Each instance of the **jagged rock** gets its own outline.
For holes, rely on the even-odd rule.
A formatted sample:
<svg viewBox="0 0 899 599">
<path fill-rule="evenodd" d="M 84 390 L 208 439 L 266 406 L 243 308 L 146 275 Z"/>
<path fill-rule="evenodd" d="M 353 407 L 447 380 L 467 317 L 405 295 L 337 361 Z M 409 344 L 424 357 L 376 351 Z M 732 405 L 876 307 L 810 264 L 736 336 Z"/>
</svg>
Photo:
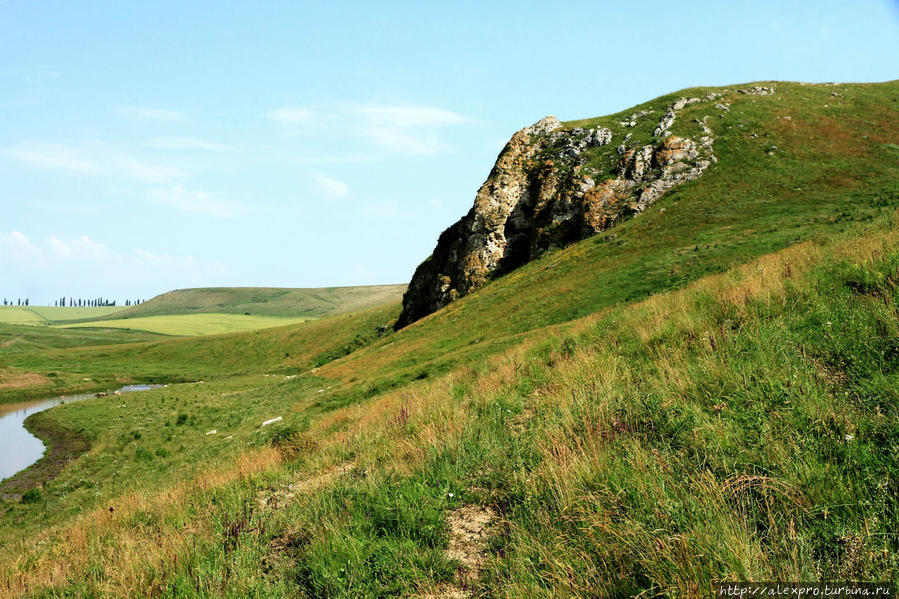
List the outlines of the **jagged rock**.
<svg viewBox="0 0 899 599">
<path fill-rule="evenodd" d="M 772 87 L 765 87 L 757 85 L 747 89 L 738 89 L 737 92 L 741 94 L 764 95 L 770 95 L 775 93 L 775 89 Z"/>
<path fill-rule="evenodd" d="M 648 168 L 652 165 L 653 147 L 648 145 L 636 150 L 629 150 L 622 154 L 618 162 L 617 171 L 623 178 L 634 181 L 638 181 L 642 180 Z"/>
<path fill-rule="evenodd" d="M 729 104 L 721 103 L 716 103 L 714 108 L 724 111 L 729 111 Z"/>
<path fill-rule="evenodd" d="M 676 118 L 676 114 L 673 109 L 669 109 L 661 118 L 659 124 L 654 131 L 653 135 L 656 137 L 662 136 L 674 123 Z"/>
<path fill-rule="evenodd" d="M 690 139 L 685 139 L 672 135 L 664 139 L 661 148 L 654 155 L 656 164 L 661 168 L 664 174 L 669 174 L 683 170 L 687 167 L 683 161 L 695 159 L 698 155 L 696 148 L 696 144 Z"/>
<path fill-rule="evenodd" d="M 565 130 L 556 117 L 547 117 L 513 135 L 499 156 L 488 178 L 478 191 L 473 207 L 464 217 L 443 232 L 432 255 L 417 267 L 403 300 L 403 310 L 394 327 L 399 329 L 437 310 L 483 285 L 490 277 L 513 269 L 554 247 L 562 246 L 605 230 L 621 220 L 642 211 L 653 201 L 679 183 L 698 177 L 713 160 L 711 130 L 702 122 L 706 135 L 699 142 L 669 134 L 658 147 L 650 145 L 630 149 L 624 144 L 618 147 L 617 177 L 597 183 L 584 166 L 587 149 L 611 144 L 612 132 L 604 128 Z M 676 102 L 662 117 L 656 136 L 667 131 L 676 118 L 675 108 L 704 100 L 692 98 Z M 652 111 L 642 111 L 634 117 L 644 116 Z"/>
<path fill-rule="evenodd" d="M 697 103 L 703 101 L 699 98 L 694 98 L 680 98 L 671 106 L 671 110 L 675 111 L 680 110 L 686 106 L 692 104 Z"/>
</svg>

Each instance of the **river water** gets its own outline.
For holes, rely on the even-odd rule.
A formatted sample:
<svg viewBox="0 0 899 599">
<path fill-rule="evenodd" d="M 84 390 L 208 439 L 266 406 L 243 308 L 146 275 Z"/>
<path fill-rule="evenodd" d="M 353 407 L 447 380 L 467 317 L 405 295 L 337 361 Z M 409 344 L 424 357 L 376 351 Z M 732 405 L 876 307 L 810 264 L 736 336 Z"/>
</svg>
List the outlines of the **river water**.
<svg viewBox="0 0 899 599">
<path fill-rule="evenodd" d="M 25 419 L 32 414 L 63 404 L 95 397 L 96 393 L 90 393 L 14 403 L 0 404 L 0 481 L 30 466 L 43 456 L 45 449 L 43 442 L 31 434 L 24 426 Z M 129 385 L 119 389 L 114 393 L 119 394 L 152 389 L 161 385 Z"/>
</svg>

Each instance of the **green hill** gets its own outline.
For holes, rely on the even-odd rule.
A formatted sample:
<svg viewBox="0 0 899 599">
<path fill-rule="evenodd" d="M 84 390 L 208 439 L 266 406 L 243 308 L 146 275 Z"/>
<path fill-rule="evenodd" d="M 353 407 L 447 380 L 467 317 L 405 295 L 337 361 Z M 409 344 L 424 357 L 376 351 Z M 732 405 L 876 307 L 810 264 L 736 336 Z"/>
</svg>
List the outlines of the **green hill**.
<svg viewBox="0 0 899 599">
<path fill-rule="evenodd" d="M 99 398 L 40 413 L 29 422 L 39 432 L 68 431 L 89 441 L 91 449 L 26 499 L 0 503 L 0 588 L 36 596 L 432 596 L 702 596 L 723 580 L 899 580 L 899 501 L 896 460 L 899 438 L 899 83 L 820 85 L 764 82 L 775 94 L 740 93 L 753 85 L 685 90 L 599 120 L 621 138 L 632 129 L 623 117 L 647 109 L 660 116 L 676 98 L 718 93 L 713 164 L 698 178 L 684 182 L 633 217 L 587 239 L 548 251 L 397 331 L 388 326 L 401 312 L 397 302 L 281 328 L 216 336 L 95 345 L 58 340 L 53 348 L 18 343 L 18 351 L 0 354 L 0 365 L 23 377 L 53 371 L 60 380 L 193 381 L 126 398 Z M 696 136 L 701 105 L 686 106 L 671 129 L 673 135 Z M 613 168 L 609 147 L 594 155 L 595 169 Z M 641 143 L 654 143 L 649 129 L 633 132 Z M 14 478 L 5 490 L 21 493 Z"/>
<path fill-rule="evenodd" d="M 256 316 L 300 317 L 315 318 L 359 310 L 400 299 L 406 285 L 371 285 L 361 286 L 318 288 L 285 288 L 239 287 L 185 289 L 167 292 L 135 306 L 126 308 L 110 316 L 112 318 L 125 318 L 202 313 L 248 314 Z"/>
</svg>

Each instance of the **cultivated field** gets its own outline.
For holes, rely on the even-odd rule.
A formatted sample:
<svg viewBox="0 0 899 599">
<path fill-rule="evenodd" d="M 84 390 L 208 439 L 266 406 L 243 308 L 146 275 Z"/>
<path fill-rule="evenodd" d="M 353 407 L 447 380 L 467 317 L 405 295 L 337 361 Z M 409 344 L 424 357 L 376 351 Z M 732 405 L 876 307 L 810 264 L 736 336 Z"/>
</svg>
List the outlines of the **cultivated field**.
<svg viewBox="0 0 899 599">
<path fill-rule="evenodd" d="M 115 318 L 128 318 L 163 315 L 206 313 L 248 314 L 258 316 L 297 317 L 314 318 L 361 310 L 374 306 L 401 300 L 406 285 L 370 285 L 362 286 L 319 288 L 276 288 L 254 287 L 206 288 L 176 290 L 162 294 L 138 305 L 123 309 Z"/>
<path fill-rule="evenodd" d="M 275 317 L 214 313 L 199 313 L 182 315 L 166 315 L 107 320 L 99 320 L 61 325 L 62 328 L 114 328 L 145 331 L 167 335 L 184 336 L 211 335 L 276 327 L 305 322 L 310 319 L 299 317 Z"/>
<path fill-rule="evenodd" d="M 39 306 L 20 307 L 16 306 L 0 306 L 0 323 L 44 325 L 88 318 L 96 318 L 108 316 L 122 310 L 122 307 L 71 307 Z"/>
</svg>

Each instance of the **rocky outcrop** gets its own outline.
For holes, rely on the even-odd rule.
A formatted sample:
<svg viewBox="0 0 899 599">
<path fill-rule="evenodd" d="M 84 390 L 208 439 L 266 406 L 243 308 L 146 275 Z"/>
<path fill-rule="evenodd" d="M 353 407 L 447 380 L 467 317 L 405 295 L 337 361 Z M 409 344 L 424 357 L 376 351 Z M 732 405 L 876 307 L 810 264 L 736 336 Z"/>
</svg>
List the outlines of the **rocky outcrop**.
<svg viewBox="0 0 899 599">
<path fill-rule="evenodd" d="M 713 137 L 704 119 L 698 122 L 705 134 L 697 141 L 672 135 L 669 130 L 676 120 L 677 112 L 687 105 L 714 100 L 717 95 L 704 98 L 682 98 L 668 106 L 655 129 L 656 142 L 635 148 L 627 145 L 629 134 L 618 148 L 614 176 L 598 181 L 596 172 L 587 167 L 587 161 L 597 150 L 612 143 L 613 132 L 605 128 L 565 128 L 555 117 L 549 116 L 514 134 L 499 156 L 489 176 L 478 192 L 473 207 L 464 217 L 441 234 L 434 252 L 417 268 L 403 300 L 403 310 L 395 326 L 398 330 L 483 285 L 490 277 L 509 271 L 538 256 L 550 248 L 562 246 L 605 230 L 621 220 L 639 212 L 677 184 L 698 177 L 715 159 L 712 150 Z M 633 127 L 639 119 L 651 114 L 651 109 L 632 114 L 621 126 Z"/>
</svg>

